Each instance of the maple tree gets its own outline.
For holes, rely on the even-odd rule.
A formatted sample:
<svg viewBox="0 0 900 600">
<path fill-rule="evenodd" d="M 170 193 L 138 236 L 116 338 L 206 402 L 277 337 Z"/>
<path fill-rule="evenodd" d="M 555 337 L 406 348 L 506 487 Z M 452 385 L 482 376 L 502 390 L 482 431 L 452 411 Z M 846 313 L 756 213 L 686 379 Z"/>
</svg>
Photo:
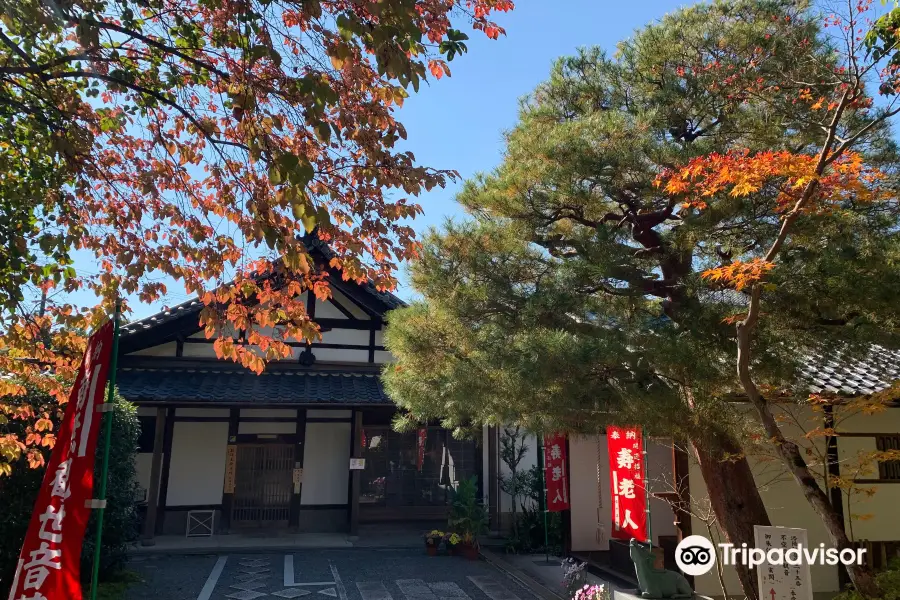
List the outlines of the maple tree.
<svg viewBox="0 0 900 600">
<path fill-rule="evenodd" d="M 881 27 L 886 21 L 893 22 L 900 9 L 896 9 L 875 23 L 864 21 L 869 6 L 863 2 L 847 15 L 832 17 L 848 48 L 834 74 L 813 90 L 801 89 L 796 99 L 810 104 L 822 131 L 818 139 L 796 151 L 711 155 L 698 158 L 668 176 L 666 191 L 676 198 L 685 196 L 685 209 L 714 210 L 718 204 L 745 197 L 755 204 L 761 195 L 778 224 L 776 235 L 723 255 L 723 265 L 705 270 L 702 277 L 744 293 L 739 313 L 731 317 L 737 342 L 736 366 L 741 387 L 755 408 L 762 428 L 811 506 L 821 518 L 835 547 L 846 548 L 850 542 L 843 520 L 810 469 L 798 444 L 785 435 L 765 394 L 774 388 L 760 383 L 754 368 L 754 338 L 764 317 L 763 306 L 779 295 L 778 287 L 794 288 L 789 279 L 797 274 L 793 271 L 776 279 L 774 271 L 780 262 L 791 268 L 790 253 L 802 251 L 810 261 L 842 250 L 814 243 L 809 230 L 827 222 L 833 214 L 864 212 L 870 204 L 896 217 L 896 187 L 880 185 L 889 174 L 864 166 L 863 157 L 854 149 L 865 145 L 871 132 L 900 111 L 895 60 L 900 38 L 892 27 L 888 45 L 878 47 L 874 39 L 882 39 Z M 845 302 L 826 309 L 834 313 L 829 323 L 838 331 L 834 336 L 848 343 L 887 338 L 896 346 L 898 333 L 894 317 L 882 322 L 881 315 L 897 316 L 892 309 L 881 314 L 859 311 L 859 307 Z M 864 568 L 848 566 L 852 581 L 864 596 L 876 597 L 877 589 L 870 573 Z M 867 88 L 874 82 L 888 100 L 886 105 L 875 109 Z M 775 191 L 773 205 L 763 192 L 764 186 Z M 858 241 L 843 245 L 861 252 L 865 247 Z M 758 93 L 784 94 L 780 89 L 757 89 Z M 883 285 L 876 279 L 866 279 L 873 288 Z M 875 34 L 861 35 L 861 23 Z M 875 335 L 864 333 L 865 329 L 875 329 Z M 883 232 L 890 240 L 896 233 Z M 798 351 L 804 346 L 794 343 Z"/>
<path fill-rule="evenodd" d="M 620 44 L 614 58 L 594 49 L 562 60 L 523 105 L 518 123 L 508 136 L 504 163 L 493 172 L 468 182 L 459 200 L 475 218 L 430 234 L 413 269 L 413 284 L 424 300 L 392 315 L 385 342 L 398 361 L 384 375 L 391 397 L 410 412 L 397 424 L 404 426 L 424 418 L 442 418 L 449 427 L 515 422 L 530 430 L 595 433 L 608 423 L 639 423 L 652 435 L 671 436 L 691 450 L 703 476 L 717 523 L 732 544 L 753 543 L 753 525 L 769 522 L 744 449 L 754 440 L 769 441 L 767 430 L 734 401 L 742 387 L 734 367 L 735 329 L 754 290 L 766 290 L 765 318 L 755 328 L 753 371 L 765 387 L 805 401 L 807 383 L 796 378 L 809 355 L 839 348 L 849 361 L 874 342 L 896 345 L 900 211 L 896 199 L 896 146 L 886 121 L 894 109 L 873 102 L 853 66 L 866 56 L 865 45 L 855 46 L 852 60 L 840 52 L 846 25 L 786 2 L 732 2 L 681 9 Z M 777 240 L 788 217 L 794 227 L 784 267 L 772 266 L 762 251 Z M 832 142 L 848 145 L 821 170 L 816 150 L 828 139 L 828 127 L 842 103 Z M 814 181 L 816 209 L 790 218 L 797 200 Z M 745 596 L 757 597 L 755 574 L 737 568 Z M 869 573 L 860 567 L 852 574 L 860 589 L 871 594 Z M 864 25 L 854 20 L 853 35 Z"/>
<path fill-rule="evenodd" d="M 53 443 L 46 412 L 14 399 L 30 386 L 63 402 L 87 331 L 109 316 L 116 297 L 150 303 L 170 292 L 161 278 L 175 279 L 207 305 L 200 318 L 219 355 L 260 372 L 265 361 L 288 356 L 286 341 L 317 338 L 318 329 L 296 297 L 305 289 L 327 298 L 328 280 L 314 269 L 300 234 L 313 231 L 334 249 L 333 263 L 348 280 L 370 280 L 380 289 L 394 287 L 396 264 L 415 255 L 417 245 L 407 220 L 422 211 L 410 198 L 444 183 L 456 173 L 419 166 L 411 152 L 397 149 L 407 133 L 394 112 L 430 76 L 449 74 L 448 62 L 467 51 L 465 25 L 495 39 L 505 32 L 490 17 L 513 8 L 511 0 L 73 0 L 65 2 L 2 0 L 0 26 L 0 242 L 1 368 L 7 376 L 0 383 L 0 420 L 23 419 L 30 423 L 27 435 L 0 434 L 0 476 L 24 452 L 33 464 L 41 461 L 37 446 Z M 80 289 L 99 297 L 97 306 L 80 306 L 66 298 Z M 94 259 L 96 273 L 74 271 L 75 251 Z M 44 291 L 41 304 L 28 302 Z M 231 334 L 245 331 L 239 342 Z"/>
</svg>

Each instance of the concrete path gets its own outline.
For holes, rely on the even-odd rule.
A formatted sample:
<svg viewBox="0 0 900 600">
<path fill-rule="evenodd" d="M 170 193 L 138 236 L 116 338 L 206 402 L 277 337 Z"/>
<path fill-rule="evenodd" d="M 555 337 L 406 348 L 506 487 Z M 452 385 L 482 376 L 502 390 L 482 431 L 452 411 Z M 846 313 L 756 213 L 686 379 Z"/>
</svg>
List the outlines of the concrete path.
<svg viewBox="0 0 900 600">
<path fill-rule="evenodd" d="M 422 549 L 397 549 L 351 548 L 311 550 L 282 553 L 275 551 L 263 554 L 225 554 L 182 556 L 142 555 L 133 557 L 130 566 L 145 580 L 129 589 L 126 600 L 278 600 L 282 599 L 327 600 L 537 600 L 530 591 L 484 561 L 469 561 L 460 557 L 428 557 Z"/>
</svg>

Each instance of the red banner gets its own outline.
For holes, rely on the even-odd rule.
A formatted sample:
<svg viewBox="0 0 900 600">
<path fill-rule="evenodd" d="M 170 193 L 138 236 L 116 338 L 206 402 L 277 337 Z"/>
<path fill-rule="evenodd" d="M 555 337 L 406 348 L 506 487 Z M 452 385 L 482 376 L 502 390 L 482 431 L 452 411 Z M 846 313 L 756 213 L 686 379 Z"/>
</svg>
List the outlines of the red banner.
<svg viewBox="0 0 900 600">
<path fill-rule="evenodd" d="M 566 439 L 565 435 L 555 434 L 544 438 L 544 459 L 545 479 L 547 491 L 547 506 L 549 512 L 557 512 L 569 509 L 567 470 Z"/>
<path fill-rule="evenodd" d="M 422 472 L 424 461 L 427 436 L 427 428 L 419 428 L 417 432 L 417 470 Z"/>
<path fill-rule="evenodd" d="M 9 600 L 81 600 L 80 564 L 82 544 L 90 512 L 90 502 L 93 493 L 94 461 L 101 418 L 95 407 L 102 403 L 108 375 L 111 353 L 113 324 L 107 323 L 91 336 L 57 435 L 56 444 L 50 457 L 17 565 L 10 593 Z"/>
<path fill-rule="evenodd" d="M 619 427 L 611 426 L 606 429 L 610 467 L 613 525 L 611 535 L 613 539 L 628 540 L 635 538 L 641 541 L 647 541 L 647 525 L 645 476 L 642 433 L 639 427 Z"/>
</svg>

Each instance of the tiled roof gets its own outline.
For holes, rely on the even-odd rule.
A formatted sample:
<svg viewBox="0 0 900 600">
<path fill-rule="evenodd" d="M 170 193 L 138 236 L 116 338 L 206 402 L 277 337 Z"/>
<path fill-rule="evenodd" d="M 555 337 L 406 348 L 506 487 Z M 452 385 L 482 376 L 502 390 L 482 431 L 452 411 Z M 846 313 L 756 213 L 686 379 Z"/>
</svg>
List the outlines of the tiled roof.
<svg viewBox="0 0 900 600">
<path fill-rule="evenodd" d="M 121 326 L 121 335 L 128 335 L 153 328 L 158 325 L 192 313 L 199 313 L 203 307 L 203 303 L 198 298 L 194 298 L 175 306 L 168 308 L 148 317 Z M 380 292 L 370 280 L 364 284 L 355 284 L 342 282 L 339 278 L 334 278 L 334 285 L 357 285 L 360 289 L 376 298 L 389 310 L 406 306 L 405 302 L 390 292 Z M 330 260 L 335 254 L 331 248 L 317 237 L 306 236 L 302 239 L 309 249 L 319 251 L 325 258 Z"/>
<path fill-rule="evenodd" d="M 136 368 L 125 367 L 119 370 L 117 385 L 124 398 L 137 402 L 169 403 L 188 402 L 274 404 L 392 404 L 383 389 L 377 373 L 345 371 L 268 371 L 258 375 L 244 370 L 210 368 L 172 369 Z"/>
<path fill-rule="evenodd" d="M 888 387 L 900 378 L 900 350 L 892 350 L 874 345 L 868 355 L 862 359 L 850 358 L 838 355 L 826 356 L 822 355 L 811 357 L 801 369 L 801 379 L 808 384 L 812 393 L 833 394 L 845 396 L 856 396 L 872 394 Z"/>
<path fill-rule="evenodd" d="M 198 313 L 203 309 L 203 304 L 198 298 L 194 298 L 173 307 L 168 308 L 148 317 L 122 325 L 120 329 L 121 335 L 127 335 L 139 332 L 148 329 L 165 322 L 193 313 Z"/>
<path fill-rule="evenodd" d="M 375 297 L 391 309 L 399 308 L 406 306 L 406 303 L 398 297 L 391 293 L 379 291 L 370 280 L 365 284 L 361 284 L 360 288 Z M 337 255 L 328 244 L 316 236 L 307 235 L 302 238 L 303 242 L 310 250 L 314 249 L 320 251 L 325 258 L 329 260 Z"/>
</svg>

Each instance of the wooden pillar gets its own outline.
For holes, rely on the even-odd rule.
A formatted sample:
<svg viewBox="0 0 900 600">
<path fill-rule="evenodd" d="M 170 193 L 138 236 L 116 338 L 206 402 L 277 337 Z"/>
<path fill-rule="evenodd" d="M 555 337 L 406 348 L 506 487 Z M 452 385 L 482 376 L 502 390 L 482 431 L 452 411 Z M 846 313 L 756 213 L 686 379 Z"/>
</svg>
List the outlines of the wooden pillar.
<svg viewBox="0 0 900 600">
<path fill-rule="evenodd" d="M 162 466 L 163 448 L 166 429 L 166 408 L 159 407 L 156 411 L 155 431 L 151 466 L 150 481 L 147 502 L 147 510 L 144 523 L 141 544 L 145 546 L 151 546 L 155 544 L 154 538 L 156 525 Z"/>
<path fill-rule="evenodd" d="M 162 534 L 164 530 L 165 510 L 167 502 L 168 488 L 170 469 L 172 457 L 172 447 L 174 432 L 174 420 L 176 408 L 168 408 L 167 412 L 164 437 L 163 442 L 163 459 L 161 473 L 160 488 L 157 506 L 157 517 L 155 529 L 157 534 Z"/>
<path fill-rule="evenodd" d="M 228 482 L 223 480 L 222 512 L 220 520 L 220 528 L 223 533 L 228 533 L 231 525 L 231 516 L 234 496 L 233 487 L 228 487 Z M 228 437 L 226 449 L 226 453 L 236 453 L 236 444 L 239 426 L 240 416 L 240 408 L 232 408 L 230 411 L 229 420 Z M 229 476 L 228 467 L 226 469 L 226 480 Z M 231 458 L 226 454 L 226 462 Z"/>
<path fill-rule="evenodd" d="M 300 474 L 300 483 L 294 483 L 293 493 L 291 499 L 289 524 L 292 529 L 299 531 L 299 522 L 301 506 L 302 480 L 302 473 L 304 462 L 305 436 L 307 411 L 305 408 L 297 409 L 295 441 L 294 464 L 295 473 L 299 468 Z"/>
<path fill-rule="evenodd" d="M 488 441 L 486 450 L 488 454 L 488 472 L 487 476 L 488 484 L 488 505 L 491 534 L 499 536 L 501 531 L 499 507 L 499 483 L 498 478 L 499 472 L 498 457 L 498 428 L 494 426 L 489 426 L 487 431 Z"/>
<path fill-rule="evenodd" d="M 359 526 L 359 504 L 361 488 L 361 470 L 352 470 L 350 478 L 350 504 L 349 511 L 350 515 L 349 536 L 358 536 Z M 362 419 L 363 416 L 362 409 L 353 409 L 353 421 L 351 429 L 351 457 L 356 458 L 362 458 L 362 446 L 361 437 L 363 424 Z"/>
<path fill-rule="evenodd" d="M 838 446 L 838 436 L 826 436 L 826 458 L 827 474 L 829 479 L 840 477 L 840 470 Z M 842 526 L 845 524 L 842 491 L 839 487 L 830 487 L 827 479 L 825 483 L 829 491 L 830 500 L 833 508 L 838 515 Z M 831 404 L 824 406 L 824 427 L 826 431 L 833 431 L 835 427 L 834 408 Z M 842 590 L 850 583 L 847 568 L 838 568 L 839 584 Z"/>
</svg>

